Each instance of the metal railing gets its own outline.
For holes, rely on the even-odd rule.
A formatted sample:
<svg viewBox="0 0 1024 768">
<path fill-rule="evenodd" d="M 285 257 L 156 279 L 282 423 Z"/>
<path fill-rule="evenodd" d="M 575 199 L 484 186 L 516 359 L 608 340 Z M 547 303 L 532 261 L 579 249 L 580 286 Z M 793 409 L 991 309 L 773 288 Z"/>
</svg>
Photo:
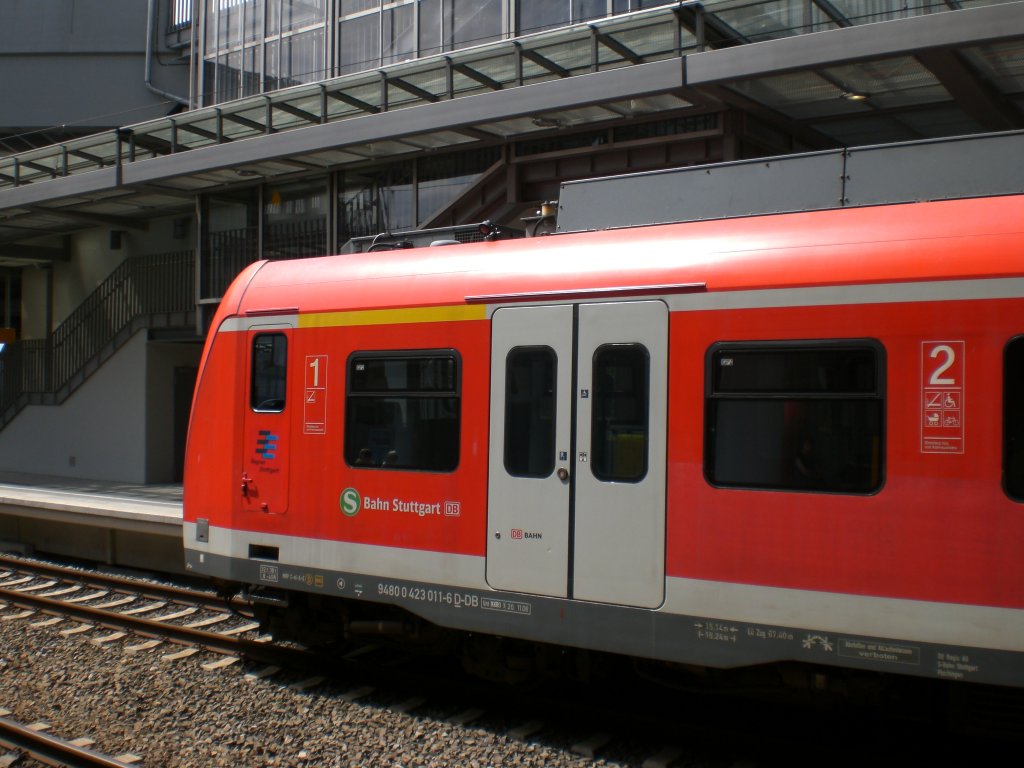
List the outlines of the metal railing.
<svg viewBox="0 0 1024 768">
<path fill-rule="evenodd" d="M 73 381 L 80 383 L 98 366 L 100 356 L 106 351 L 112 351 L 130 336 L 133 326 L 147 327 L 154 316 L 178 313 L 187 314 L 195 309 L 194 286 L 195 257 L 193 251 L 180 251 L 151 256 L 130 258 L 121 263 L 79 307 L 45 339 L 17 341 L 7 345 L 0 354 L 0 427 L 4 426 L 28 403 L 59 402 L 74 390 Z"/>
</svg>

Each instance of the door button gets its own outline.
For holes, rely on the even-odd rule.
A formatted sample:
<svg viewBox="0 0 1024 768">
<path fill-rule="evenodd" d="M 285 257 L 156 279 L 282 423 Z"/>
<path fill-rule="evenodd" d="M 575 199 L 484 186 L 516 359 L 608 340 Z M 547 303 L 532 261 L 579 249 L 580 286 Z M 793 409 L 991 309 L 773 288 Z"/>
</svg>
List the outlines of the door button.
<svg viewBox="0 0 1024 768">
<path fill-rule="evenodd" d="M 563 482 L 567 481 L 569 477 L 569 473 L 567 469 L 561 466 L 557 471 L 557 475 L 559 479 Z"/>
</svg>

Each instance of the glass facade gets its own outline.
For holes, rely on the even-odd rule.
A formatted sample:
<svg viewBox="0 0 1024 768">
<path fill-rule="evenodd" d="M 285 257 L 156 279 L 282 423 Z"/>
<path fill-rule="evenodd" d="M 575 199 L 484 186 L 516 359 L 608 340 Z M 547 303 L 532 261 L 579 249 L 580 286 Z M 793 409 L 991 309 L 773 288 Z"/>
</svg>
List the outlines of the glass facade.
<svg viewBox="0 0 1024 768">
<path fill-rule="evenodd" d="M 201 105 L 209 105 L 302 83 L 316 82 L 330 76 L 332 71 L 327 62 L 327 0 L 204 0 Z"/>
<path fill-rule="evenodd" d="M 339 253 L 350 238 L 422 228 L 428 225 L 502 157 L 502 149 L 493 147 L 389 163 L 286 183 L 267 183 L 245 189 L 202 196 L 203 230 L 200 263 L 200 299 L 219 299 L 234 277 L 248 264 L 260 258 L 279 260 Z M 334 242 L 329 238 L 333 221 L 337 221 Z M 333 211 L 331 188 L 337 189 Z"/>
<path fill-rule="evenodd" d="M 378 67 L 627 12 L 671 4 L 671 0 L 337 0 L 336 4 L 323 0 L 204 0 L 199 104 L 204 106 Z"/>
<path fill-rule="evenodd" d="M 344 171 L 338 174 L 338 246 L 353 238 L 386 232 L 396 232 L 438 225 L 432 223 L 435 216 L 479 178 L 481 174 L 501 158 L 501 149 L 494 147 L 413 160 L 389 163 L 358 170 Z"/>
<path fill-rule="evenodd" d="M 326 180 L 322 178 L 303 182 L 287 184 L 269 184 L 264 189 L 263 212 L 263 258 L 285 259 L 327 255 L 328 196 Z"/>
</svg>

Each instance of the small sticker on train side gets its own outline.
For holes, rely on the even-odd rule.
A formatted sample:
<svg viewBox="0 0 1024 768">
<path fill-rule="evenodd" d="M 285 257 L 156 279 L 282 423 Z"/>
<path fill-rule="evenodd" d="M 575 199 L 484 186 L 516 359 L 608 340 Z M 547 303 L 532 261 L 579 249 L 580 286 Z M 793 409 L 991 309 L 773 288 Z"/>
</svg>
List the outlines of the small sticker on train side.
<svg viewBox="0 0 1024 768">
<path fill-rule="evenodd" d="M 303 432 L 310 435 L 326 435 L 327 405 L 327 372 L 328 356 L 324 354 L 306 356 L 304 400 L 304 409 Z"/>
<path fill-rule="evenodd" d="M 961 340 L 947 341 L 926 341 L 921 344 L 921 452 L 937 454 L 963 454 L 965 449 L 964 433 L 965 423 L 965 342 Z"/>
</svg>

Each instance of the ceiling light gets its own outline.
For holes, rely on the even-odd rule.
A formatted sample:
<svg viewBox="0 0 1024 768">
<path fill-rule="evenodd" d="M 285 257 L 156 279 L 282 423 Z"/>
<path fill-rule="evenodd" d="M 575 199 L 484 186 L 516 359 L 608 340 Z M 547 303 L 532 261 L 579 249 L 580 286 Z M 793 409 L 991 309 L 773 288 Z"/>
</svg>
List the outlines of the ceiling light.
<svg viewBox="0 0 1024 768">
<path fill-rule="evenodd" d="M 852 91 L 842 92 L 842 98 L 846 99 L 850 101 L 858 102 L 865 101 L 869 98 L 868 94 L 860 92 Z"/>
</svg>

